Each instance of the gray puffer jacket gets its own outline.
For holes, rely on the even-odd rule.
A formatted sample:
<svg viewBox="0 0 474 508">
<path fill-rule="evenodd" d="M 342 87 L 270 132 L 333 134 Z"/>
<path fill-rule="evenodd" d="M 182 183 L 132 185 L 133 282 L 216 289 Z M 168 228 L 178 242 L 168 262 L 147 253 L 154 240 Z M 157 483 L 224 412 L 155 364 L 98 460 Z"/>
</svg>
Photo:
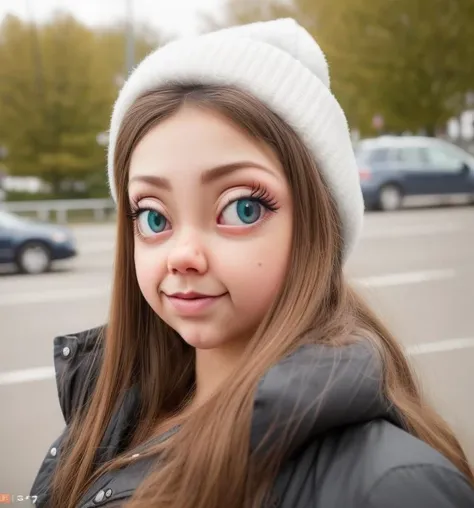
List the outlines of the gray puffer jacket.
<svg viewBox="0 0 474 508">
<path fill-rule="evenodd" d="M 297 426 L 289 455 L 282 466 L 274 487 L 272 507 L 289 508 L 474 508 L 474 490 L 465 477 L 443 456 L 404 430 L 396 415 L 380 394 L 381 368 L 371 348 L 365 343 L 336 349 L 320 346 L 305 346 L 270 369 L 260 382 L 255 398 L 250 446 L 255 448 L 275 419 L 284 424 L 284 416 L 296 415 Z M 91 395 L 101 359 L 101 346 L 98 340 L 100 328 L 57 338 L 53 344 L 59 397 L 66 424 L 66 430 L 52 445 L 41 465 L 30 494 L 38 496 L 37 506 L 52 508 L 49 500 L 52 477 L 58 458 L 62 452 L 61 443 L 76 410 Z M 127 468 L 104 475 L 89 490 L 78 504 L 79 508 L 118 507 L 131 496 L 152 466 L 152 459 L 141 460 L 139 455 L 150 443 L 145 444 L 130 452 L 137 460 Z M 97 455 L 98 464 L 108 461 L 127 448 L 139 405 L 139 394 L 132 388 L 110 422 Z"/>
</svg>

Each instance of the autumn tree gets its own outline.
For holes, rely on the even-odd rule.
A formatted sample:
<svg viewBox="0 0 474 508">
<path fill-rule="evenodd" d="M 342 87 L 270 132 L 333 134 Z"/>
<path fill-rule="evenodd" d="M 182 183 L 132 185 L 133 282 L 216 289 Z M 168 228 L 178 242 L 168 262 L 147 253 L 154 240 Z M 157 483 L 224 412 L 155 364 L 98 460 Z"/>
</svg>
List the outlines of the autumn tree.
<svg viewBox="0 0 474 508">
<path fill-rule="evenodd" d="M 474 2 L 467 0 L 310 0 L 277 1 L 228 0 L 224 24 L 231 25 L 245 23 L 252 20 L 272 19 L 289 15 L 295 18 L 313 34 L 327 55 L 331 70 L 333 90 L 342 104 L 352 125 L 369 132 L 373 114 L 382 114 L 388 129 L 396 131 L 423 129 L 430 134 L 443 127 L 448 119 L 463 110 L 466 93 L 474 87 L 474 70 L 470 63 L 474 55 L 471 32 L 474 25 Z"/>
<path fill-rule="evenodd" d="M 429 134 L 434 134 L 438 128 L 443 128 L 449 118 L 459 113 L 464 106 L 465 95 L 470 86 L 474 86 L 472 67 L 466 64 L 474 57 L 469 37 L 470 28 L 474 22 L 474 4 L 469 0 L 394 0 L 382 1 L 352 0 L 348 2 L 320 1 L 319 20 L 313 30 L 326 50 L 333 69 L 335 93 L 340 95 L 344 106 L 352 116 L 356 113 L 360 123 L 367 128 L 372 115 L 378 113 L 383 115 L 390 130 L 400 131 L 407 130 L 416 131 L 423 129 Z M 298 0 L 300 10 L 308 12 L 313 8 L 308 0 Z M 353 103 L 360 103 L 359 107 L 353 112 Z"/>
<path fill-rule="evenodd" d="M 107 129 L 113 102 L 117 93 L 117 78 L 124 73 L 124 42 L 123 30 L 93 31 L 68 15 L 58 14 L 52 21 L 44 25 L 36 26 L 13 17 L 7 18 L 0 27 L 0 143 L 7 147 L 9 155 L 6 163 L 11 174 L 20 175 L 37 175 L 51 184 L 55 193 L 60 193 L 66 181 L 83 180 L 104 171 L 105 156 L 103 147 L 97 143 L 97 134 Z M 141 38 L 137 44 L 137 58 L 142 58 L 155 44 Z"/>
</svg>

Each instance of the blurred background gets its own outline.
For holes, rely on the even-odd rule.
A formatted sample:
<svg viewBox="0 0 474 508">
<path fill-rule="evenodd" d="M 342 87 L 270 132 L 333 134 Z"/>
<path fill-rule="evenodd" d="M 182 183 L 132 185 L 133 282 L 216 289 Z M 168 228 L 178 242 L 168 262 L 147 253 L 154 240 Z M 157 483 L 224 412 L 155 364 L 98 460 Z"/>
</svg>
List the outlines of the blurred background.
<svg viewBox="0 0 474 508">
<path fill-rule="evenodd" d="M 474 92 L 474 2 L 470 0 L 172 0 L 0 0 L 0 494 L 26 495 L 43 456 L 64 425 L 58 404 L 52 359 L 52 339 L 58 335 L 71 334 L 106 322 L 114 245 L 114 214 L 106 183 L 105 161 L 108 122 L 114 99 L 131 69 L 151 50 L 172 39 L 231 25 L 288 16 L 294 17 L 314 35 L 327 55 L 332 77 L 332 89 L 345 110 L 352 133 L 367 211 L 362 241 L 347 267 L 348 275 L 399 338 L 413 362 L 428 397 L 457 432 L 470 457 L 474 461 L 473 399 L 474 375 Z"/>
</svg>

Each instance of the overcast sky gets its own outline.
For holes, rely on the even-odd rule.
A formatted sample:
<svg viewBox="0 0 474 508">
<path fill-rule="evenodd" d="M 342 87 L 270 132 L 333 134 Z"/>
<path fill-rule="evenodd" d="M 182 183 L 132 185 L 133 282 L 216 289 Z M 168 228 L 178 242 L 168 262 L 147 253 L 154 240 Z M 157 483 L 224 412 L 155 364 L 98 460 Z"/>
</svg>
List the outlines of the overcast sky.
<svg viewBox="0 0 474 508">
<path fill-rule="evenodd" d="M 25 19 L 33 17 L 37 21 L 42 21 L 46 19 L 57 9 L 68 11 L 80 20 L 90 25 L 100 25 L 124 19 L 127 0 L 0 0 L 0 21 L 9 13 L 17 15 Z M 219 14 L 226 0 L 128 0 L 133 5 L 134 18 L 138 21 L 144 21 L 161 30 L 165 34 L 179 34 L 183 35 L 195 32 L 198 26 L 199 13 Z"/>
</svg>

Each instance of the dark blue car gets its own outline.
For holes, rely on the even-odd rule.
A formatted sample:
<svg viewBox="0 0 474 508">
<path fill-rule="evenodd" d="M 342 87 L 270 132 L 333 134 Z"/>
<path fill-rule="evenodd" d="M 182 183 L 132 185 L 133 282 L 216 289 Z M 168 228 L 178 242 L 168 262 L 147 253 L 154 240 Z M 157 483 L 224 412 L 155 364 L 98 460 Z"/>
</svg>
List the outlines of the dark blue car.
<svg viewBox="0 0 474 508">
<path fill-rule="evenodd" d="M 443 202 L 447 201 L 452 197 L 464 199 L 474 203 L 474 157 L 460 148 L 440 139 L 417 136 L 404 137 L 390 136 L 362 140 L 354 147 L 359 166 L 361 185 L 365 203 L 367 209 L 396 210 L 413 198 L 434 198 Z"/>
<path fill-rule="evenodd" d="M 18 270 L 24 273 L 36 274 L 48 271 L 54 261 L 72 258 L 77 254 L 74 237 L 68 229 L 60 226 L 32 221 L 0 210 L 0 264 L 15 264 Z"/>
</svg>

